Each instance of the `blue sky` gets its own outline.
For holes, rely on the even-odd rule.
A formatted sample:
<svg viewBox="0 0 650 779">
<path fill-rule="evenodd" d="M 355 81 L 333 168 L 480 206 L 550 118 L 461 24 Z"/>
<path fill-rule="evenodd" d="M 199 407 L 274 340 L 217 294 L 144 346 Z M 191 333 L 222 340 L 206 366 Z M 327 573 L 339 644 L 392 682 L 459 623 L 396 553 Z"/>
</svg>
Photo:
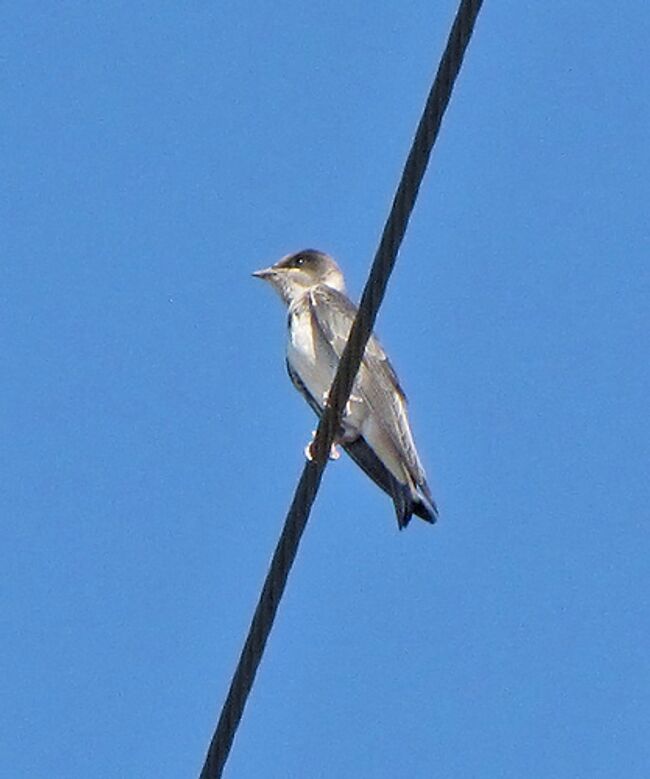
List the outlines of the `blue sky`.
<svg viewBox="0 0 650 779">
<path fill-rule="evenodd" d="M 6 4 L 0 40 L 2 82 L 0 327 L 2 332 L 0 537 L 1 625 L 0 776 L 196 777 L 298 477 L 314 420 L 284 373 L 285 315 L 277 298 L 248 274 L 291 250 L 316 245 L 339 258 L 354 298 L 362 288 L 408 147 L 455 11 L 455 3 L 143 3 L 25 3 Z M 329 466 L 226 772 L 237 779 L 303 777 L 646 777 L 650 758 L 649 560 L 650 318 L 648 11 L 640 2 L 485 3 L 377 325 L 409 396 L 414 430 L 442 516 L 435 528 L 417 521 L 398 534 L 391 504 L 345 457 Z"/>
</svg>

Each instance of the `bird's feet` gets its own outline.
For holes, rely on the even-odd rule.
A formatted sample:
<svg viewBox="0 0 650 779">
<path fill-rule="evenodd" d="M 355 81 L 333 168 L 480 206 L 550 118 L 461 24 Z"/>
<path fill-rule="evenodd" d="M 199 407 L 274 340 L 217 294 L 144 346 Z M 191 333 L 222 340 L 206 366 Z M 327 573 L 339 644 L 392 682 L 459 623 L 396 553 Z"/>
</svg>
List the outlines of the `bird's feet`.
<svg viewBox="0 0 650 779">
<path fill-rule="evenodd" d="M 313 450 L 312 452 L 313 444 L 315 439 L 316 431 L 312 431 L 312 437 L 309 443 L 305 447 L 304 452 L 306 457 L 309 461 L 313 461 L 314 457 Z M 340 452 L 335 441 L 331 446 L 329 457 L 330 460 L 338 460 L 340 457 Z"/>
</svg>

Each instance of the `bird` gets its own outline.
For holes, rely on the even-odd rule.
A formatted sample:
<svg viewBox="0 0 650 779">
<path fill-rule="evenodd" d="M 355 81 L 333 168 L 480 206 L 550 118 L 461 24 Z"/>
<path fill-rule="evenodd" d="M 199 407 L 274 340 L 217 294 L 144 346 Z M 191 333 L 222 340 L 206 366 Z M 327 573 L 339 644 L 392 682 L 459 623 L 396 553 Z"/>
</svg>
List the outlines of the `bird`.
<svg viewBox="0 0 650 779">
<path fill-rule="evenodd" d="M 433 524 L 439 514 L 413 439 L 408 417 L 406 397 L 397 376 L 376 336 L 371 334 L 348 402 L 342 415 L 341 427 L 333 445 L 331 459 L 338 459 L 338 443 L 364 472 L 393 499 L 399 530 L 405 528 L 413 515 Z M 291 381 L 320 418 L 357 310 L 353 302 L 347 297 L 344 276 L 337 262 L 327 253 L 314 249 L 304 249 L 285 256 L 273 265 L 254 272 L 253 276 L 270 284 L 288 308 L 288 334 L 286 366 Z M 304 451 L 311 460 L 311 443 Z"/>
</svg>

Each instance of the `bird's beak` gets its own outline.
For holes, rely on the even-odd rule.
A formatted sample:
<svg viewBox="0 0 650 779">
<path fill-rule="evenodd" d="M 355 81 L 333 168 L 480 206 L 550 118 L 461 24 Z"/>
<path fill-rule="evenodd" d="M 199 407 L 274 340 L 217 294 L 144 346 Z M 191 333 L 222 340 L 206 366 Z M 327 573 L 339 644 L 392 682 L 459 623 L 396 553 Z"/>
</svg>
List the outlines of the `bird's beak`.
<svg viewBox="0 0 650 779">
<path fill-rule="evenodd" d="M 264 280 L 268 280 L 275 272 L 272 267 L 262 269 L 258 270 L 252 273 L 252 276 Z"/>
</svg>

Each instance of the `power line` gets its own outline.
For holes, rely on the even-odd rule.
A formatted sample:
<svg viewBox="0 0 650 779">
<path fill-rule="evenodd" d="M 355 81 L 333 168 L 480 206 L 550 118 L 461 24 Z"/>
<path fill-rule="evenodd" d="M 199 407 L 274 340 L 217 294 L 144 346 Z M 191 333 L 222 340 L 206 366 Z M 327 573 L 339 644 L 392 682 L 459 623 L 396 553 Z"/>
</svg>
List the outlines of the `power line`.
<svg viewBox="0 0 650 779">
<path fill-rule="evenodd" d="M 462 0 L 458 10 L 393 201 L 351 331 L 329 394 L 327 405 L 319 423 L 312 449 L 314 459 L 306 462 L 270 566 L 229 691 L 207 753 L 200 779 L 217 779 L 221 776 L 258 669 L 291 568 L 326 466 L 332 442 L 339 427 L 342 411 L 346 405 L 403 239 L 432 150 L 483 0 Z"/>
</svg>

